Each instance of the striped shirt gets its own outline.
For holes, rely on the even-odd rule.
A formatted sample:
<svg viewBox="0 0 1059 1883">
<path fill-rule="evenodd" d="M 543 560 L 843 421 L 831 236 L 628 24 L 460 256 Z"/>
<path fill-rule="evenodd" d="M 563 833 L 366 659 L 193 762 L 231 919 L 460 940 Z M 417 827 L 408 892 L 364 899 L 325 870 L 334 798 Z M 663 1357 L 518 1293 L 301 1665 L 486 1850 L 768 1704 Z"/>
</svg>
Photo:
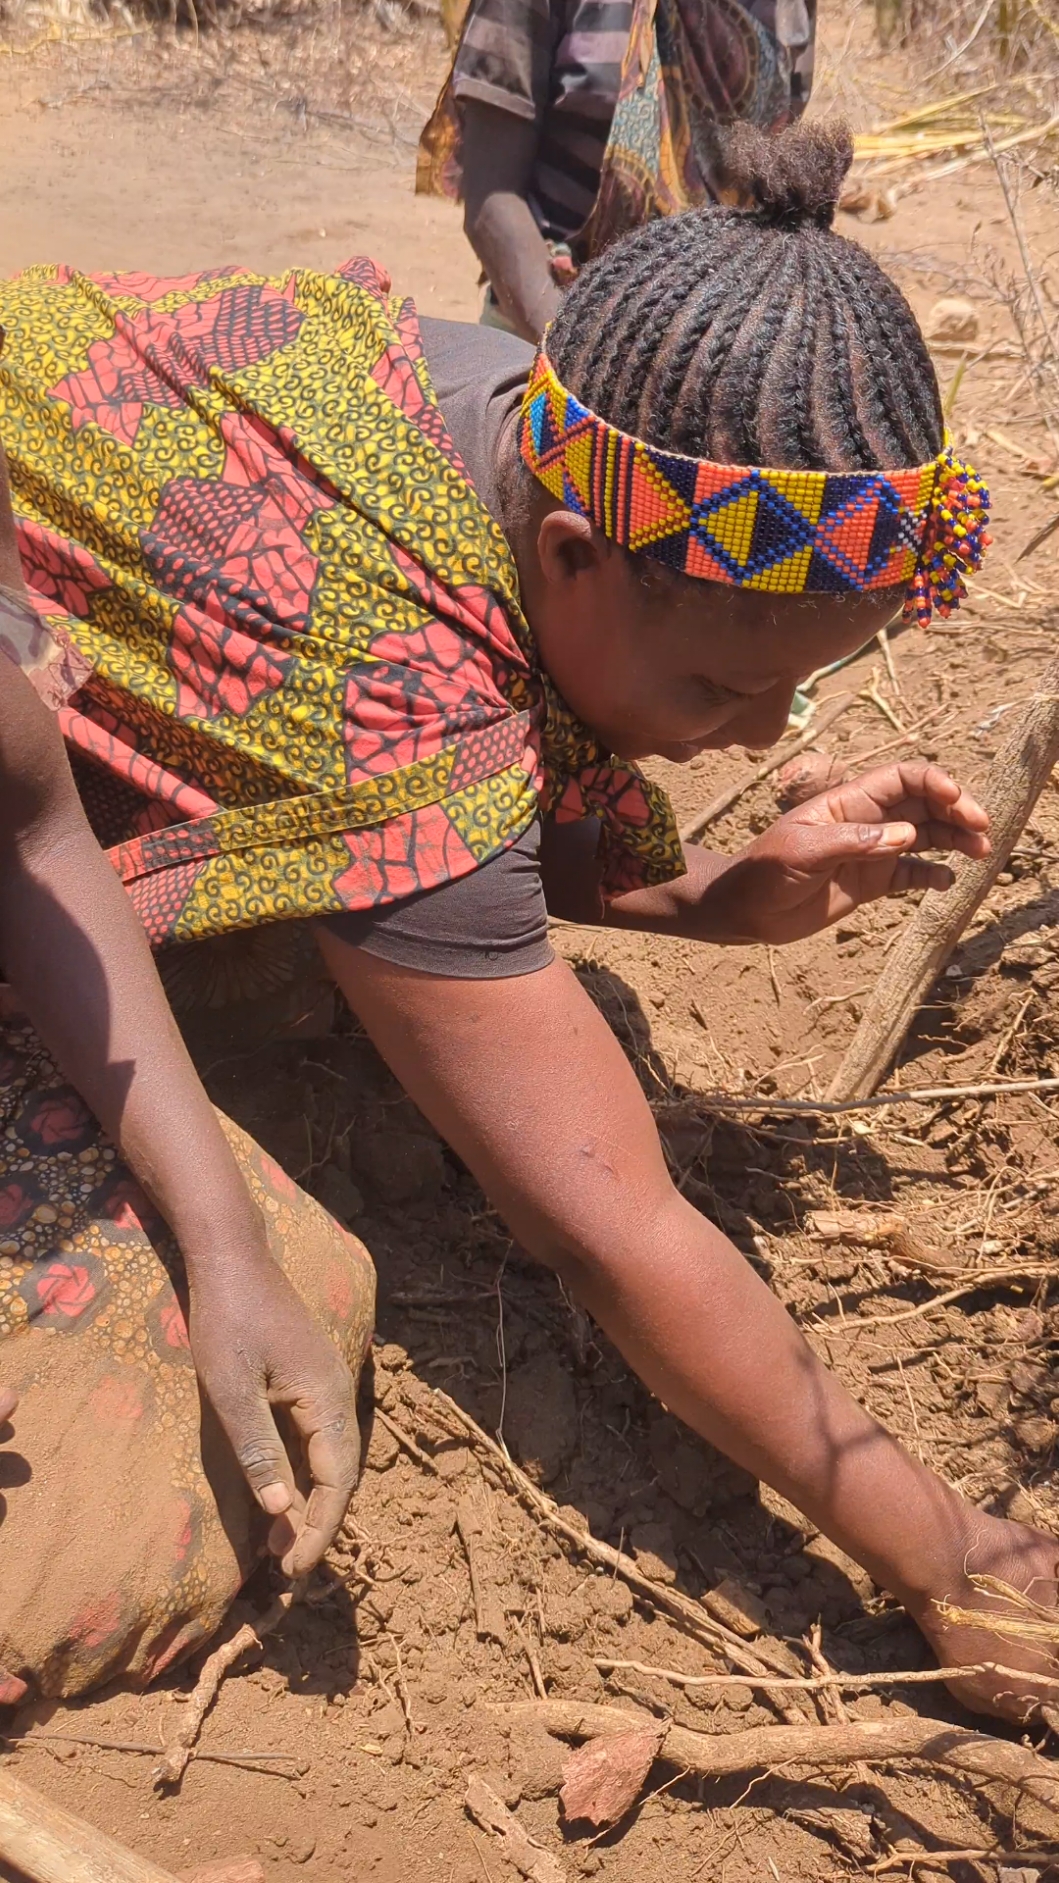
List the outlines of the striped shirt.
<svg viewBox="0 0 1059 1883">
<path fill-rule="evenodd" d="M 458 100 L 477 100 L 539 124 L 540 139 L 528 200 L 546 238 L 561 243 L 577 235 L 593 209 L 632 23 L 632 0 L 471 0 L 452 72 L 452 95 Z M 703 43 L 707 66 L 722 64 L 730 33 L 723 16 L 730 7 L 749 17 L 758 36 L 773 42 L 783 70 L 781 80 L 787 117 L 800 116 L 811 87 L 816 0 L 701 0 L 700 24 Z"/>
</svg>

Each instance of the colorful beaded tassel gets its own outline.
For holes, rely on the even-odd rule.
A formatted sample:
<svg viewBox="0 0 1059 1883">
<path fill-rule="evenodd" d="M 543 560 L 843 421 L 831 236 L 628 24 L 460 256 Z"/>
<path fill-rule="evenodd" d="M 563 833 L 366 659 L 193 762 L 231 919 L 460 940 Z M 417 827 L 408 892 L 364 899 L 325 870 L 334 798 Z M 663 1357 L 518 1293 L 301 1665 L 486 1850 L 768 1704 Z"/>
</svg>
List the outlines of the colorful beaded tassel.
<svg viewBox="0 0 1059 1883">
<path fill-rule="evenodd" d="M 959 460 L 948 445 L 938 459 L 938 472 L 923 544 L 904 608 L 904 618 L 926 626 L 935 610 L 943 619 L 949 617 L 967 595 L 964 574 L 977 572 L 992 540 L 987 530 L 990 501 L 987 486 L 970 465 Z"/>
</svg>

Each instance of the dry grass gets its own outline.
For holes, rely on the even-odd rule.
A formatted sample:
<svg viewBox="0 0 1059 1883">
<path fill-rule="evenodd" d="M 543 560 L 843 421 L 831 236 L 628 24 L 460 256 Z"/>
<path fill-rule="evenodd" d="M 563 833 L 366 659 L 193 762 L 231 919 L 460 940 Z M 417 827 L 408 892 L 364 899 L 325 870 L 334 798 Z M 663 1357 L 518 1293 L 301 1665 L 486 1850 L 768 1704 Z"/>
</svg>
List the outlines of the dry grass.
<svg viewBox="0 0 1059 1883">
<path fill-rule="evenodd" d="M 885 49 L 895 44 L 909 45 L 925 63 L 924 84 L 950 73 L 969 84 L 1008 79 L 1025 74 L 1059 76 L 1059 18 L 1054 0 L 873 0 L 878 37 Z"/>
</svg>

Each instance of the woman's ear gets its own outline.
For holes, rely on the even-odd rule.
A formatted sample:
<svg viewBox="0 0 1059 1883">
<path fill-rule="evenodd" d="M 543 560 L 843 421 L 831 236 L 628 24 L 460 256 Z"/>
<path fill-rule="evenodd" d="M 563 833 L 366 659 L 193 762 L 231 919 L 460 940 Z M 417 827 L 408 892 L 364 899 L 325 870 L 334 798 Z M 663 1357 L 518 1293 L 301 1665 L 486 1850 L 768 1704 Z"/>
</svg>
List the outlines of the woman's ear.
<svg viewBox="0 0 1059 1883">
<path fill-rule="evenodd" d="M 610 545 L 588 520 L 569 510 L 552 510 L 541 519 L 537 539 L 537 550 L 541 573 L 548 584 L 560 586 L 598 570 L 610 553 Z"/>
</svg>

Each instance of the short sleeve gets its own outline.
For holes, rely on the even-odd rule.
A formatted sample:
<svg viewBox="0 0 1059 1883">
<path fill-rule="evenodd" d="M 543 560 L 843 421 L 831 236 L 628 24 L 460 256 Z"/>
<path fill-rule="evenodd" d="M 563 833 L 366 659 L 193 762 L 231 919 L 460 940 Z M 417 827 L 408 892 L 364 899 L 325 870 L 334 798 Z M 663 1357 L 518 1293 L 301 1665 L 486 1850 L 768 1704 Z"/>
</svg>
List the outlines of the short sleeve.
<svg viewBox="0 0 1059 1883">
<path fill-rule="evenodd" d="M 472 0 L 452 69 L 452 92 L 457 100 L 471 99 L 505 110 L 526 120 L 540 122 L 549 104 L 553 50 L 563 28 L 559 0 Z"/>
<path fill-rule="evenodd" d="M 467 876 L 375 910 L 348 912 L 322 918 L 332 934 L 389 962 L 435 976 L 472 980 L 515 978 L 547 967 L 554 957 L 548 938 L 548 918 L 540 870 L 540 824 L 538 819 L 517 842 Z"/>
</svg>

